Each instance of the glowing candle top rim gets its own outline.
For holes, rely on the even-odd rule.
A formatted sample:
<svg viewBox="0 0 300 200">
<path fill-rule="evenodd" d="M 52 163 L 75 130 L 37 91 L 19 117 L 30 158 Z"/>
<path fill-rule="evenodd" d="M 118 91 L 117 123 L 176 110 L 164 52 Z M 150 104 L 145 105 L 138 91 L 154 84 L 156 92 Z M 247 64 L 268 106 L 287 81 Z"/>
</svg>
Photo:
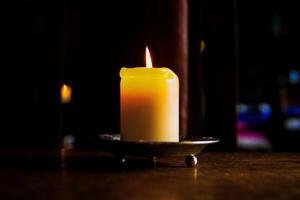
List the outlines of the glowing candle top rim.
<svg viewBox="0 0 300 200">
<path fill-rule="evenodd" d="M 120 77 L 123 78 L 148 78 L 155 79 L 159 78 L 170 79 L 178 78 L 177 76 L 171 69 L 163 67 L 155 68 L 136 67 L 130 68 L 122 67 L 120 71 Z"/>
</svg>

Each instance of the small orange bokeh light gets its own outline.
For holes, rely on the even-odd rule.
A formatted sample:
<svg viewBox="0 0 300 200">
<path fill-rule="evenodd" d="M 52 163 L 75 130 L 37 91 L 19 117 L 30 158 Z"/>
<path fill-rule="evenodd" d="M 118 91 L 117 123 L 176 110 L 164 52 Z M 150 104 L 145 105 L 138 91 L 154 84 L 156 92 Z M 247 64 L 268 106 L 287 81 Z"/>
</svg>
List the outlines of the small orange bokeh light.
<svg viewBox="0 0 300 200">
<path fill-rule="evenodd" d="M 72 99 L 72 88 L 69 86 L 65 84 L 64 83 L 62 87 L 61 88 L 61 92 L 60 90 L 61 96 L 61 102 L 65 104 L 68 103 L 70 103 Z"/>
</svg>

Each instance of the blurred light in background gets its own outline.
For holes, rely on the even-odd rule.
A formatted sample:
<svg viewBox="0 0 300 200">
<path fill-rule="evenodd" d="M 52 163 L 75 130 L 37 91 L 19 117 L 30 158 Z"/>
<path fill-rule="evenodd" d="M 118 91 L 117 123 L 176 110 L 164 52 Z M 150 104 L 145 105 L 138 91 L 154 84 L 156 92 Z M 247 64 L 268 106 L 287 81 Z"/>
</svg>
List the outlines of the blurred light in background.
<svg viewBox="0 0 300 200">
<path fill-rule="evenodd" d="M 242 103 L 237 106 L 238 118 L 241 121 L 251 123 L 260 123 L 268 121 L 270 119 L 272 112 L 272 108 L 270 104 L 263 102 L 257 105 L 255 104 L 246 104 Z"/>
<path fill-rule="evenodd" d="M 206 47 L 206 44 L 204 40 L 201 40 L 200 45 L 200 49 L 201 55 L 203 53 Z"/>
<path fill-rule="evenodd" d="M 300 107 L 296 106 L 290 106 L 288 107 L 284 110 L 284 114 L 288 116 L 300 116 Z"/>
<path fill-rule="evenodd" d="M 244 113 L 247 113 L 249 109 L 248 105 L 246 104 L 241 104 L 237 106 L 238 108 L 237 109 L 239 114 L 242 113 L 240 114 Z"/>
<path fill-rule="evenodd" d="M 258 104 L 250 104 L 242 103 L 237 106 L 238 117 L 237 128 L 237 144 L 240 149 L 247 150 L 253 150 L 270 151 L 272 147 L 271 143 L 265 135 L 264 131 L 259 128 L 265 126 L 270 119 L 272 114 L 272 108 L 270 104 L 265 102 L 262 102 Z"/>
<path fill-rule="evenodd" d="M 258 106 L 260 113 L 261 113 L 269 117 L 271 116 L 272 112 L 272 108 L 270 104 L 266 103 L 260 103 Z"/>
<path fill-rule="evenodd" d="M 285 120 L 284 125 L 285 129 L 289 131 L 300 131 L 300 118 L 289 118 Z"/>
<path fill-rule="evenodd" d="M 69 86 L 65 84 L 63 84 L 63 86 L 61 88 L 61 102 L 65 104 L 68 103 L 70 103 L 72 99 L 72 88 Z"/>
<path fill-rule="evenodd" d="M 288 106 L 284 111 L 284 115 L 285 113 L 286 119 L 284 121 L 284 128 L 291 133 L 299 133 L 300 135 L 300 107 L 298 106 Z"/>
<path fill-rule="evenodd" d="M 300 72 L 296 70 L 291 70 L 289 74 L 289 82 L 292 84 L 297 84 L 299 82 L 300 76 Z"/>
<path fill-rule="evenodd" d="M 63 148 L 67 150 L 68 149 L 73 149 L 74 147 L 75 141 L 75 137 L 72 135 L 65 135 L 63 139 Z"/>
<path fill-rule="evenodd" d="M 271 143 L 261 132 L 248 130 L 244 130 L 239 132 L 238 137 L 237 144 L 240 149 L 249 150 L 255 150 L 270 151 L 272 146 Z"/>
</svg>

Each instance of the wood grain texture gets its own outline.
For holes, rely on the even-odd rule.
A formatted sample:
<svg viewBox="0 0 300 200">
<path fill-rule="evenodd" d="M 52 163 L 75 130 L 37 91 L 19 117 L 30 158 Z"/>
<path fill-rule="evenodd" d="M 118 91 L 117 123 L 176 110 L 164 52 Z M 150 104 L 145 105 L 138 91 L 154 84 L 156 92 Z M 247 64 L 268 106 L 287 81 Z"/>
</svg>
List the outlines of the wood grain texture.
<svg viewBox="0 0 300 200">
<path fill-rule="evenodd" d="M 186 168 L 182 159 L 177 158 L 171 159 L 159 159 L 155 169 L 149 161 L 141 159 L 130 160 L 125 167 L 117 166 L 113 157 L 102 154 L 82 153 L 74 156 L 72 166 L 62 170 L 50 170 L 19 165 L 7 166 L 1 165 L 0 171 L 1 185 L 0 199 L 94 199 L 199 199 L 300 199 L 300 154 L 282 153 L 202 153 L 199 157 L 199 164 L 197 168 Z"/>
</svg>

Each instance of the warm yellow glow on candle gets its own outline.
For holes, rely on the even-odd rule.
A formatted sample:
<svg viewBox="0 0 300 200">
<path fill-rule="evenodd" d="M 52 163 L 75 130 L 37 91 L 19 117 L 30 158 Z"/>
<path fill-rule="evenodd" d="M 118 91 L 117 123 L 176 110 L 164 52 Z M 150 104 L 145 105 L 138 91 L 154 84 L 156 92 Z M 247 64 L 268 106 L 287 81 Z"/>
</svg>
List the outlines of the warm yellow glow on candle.
<svg viewBox="0 0 300 200">
<path fill-rule="evenodd" d="M 145 55 L 146 59 L 146 68 L 152 68 L 153 66 L 152 65 L 151 56 L 148 48 L 146 45 L 146 51 Z"/>
<path fill-rule="evenodd" d="M 123 67 L 120 71 L 121 80 L 120 85 L 120 98 L 121 114 L 120 118 L 121 124 L 121 140 L 128 141 L 141 141 L 178 142 L 179 140 L 179 83 L 177 75 L 171 70 L 167 68 L 152 68 L 152 65 L 149 51 L 146 47 L 146 59 L 147 67 L 143 67 L 127 68 Z"/>
<path fill-rule="evenodd" d="M 61 102 L 64 103 L 69 103 L 71 101 L 72 97 L 72 88 L 69 86 L 65 84 L 64 83 L 62 87 L 61 88 L 61 92 L 60 90 L 61 94 Z"/>
</svg>

